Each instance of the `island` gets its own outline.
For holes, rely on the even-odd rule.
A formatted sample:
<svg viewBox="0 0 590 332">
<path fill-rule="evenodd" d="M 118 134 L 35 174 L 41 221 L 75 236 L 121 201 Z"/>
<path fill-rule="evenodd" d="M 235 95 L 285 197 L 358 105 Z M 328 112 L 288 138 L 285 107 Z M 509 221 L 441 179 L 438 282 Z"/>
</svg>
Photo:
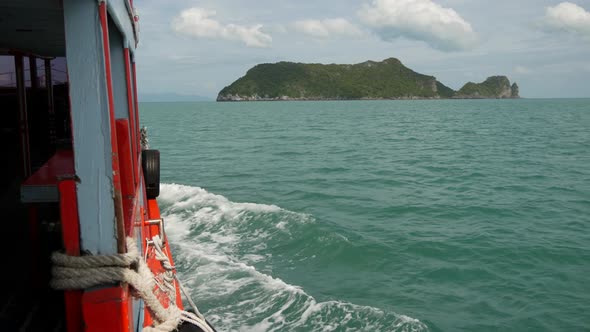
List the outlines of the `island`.
<svg viewBox="0 0 590 332">
<path fill-rule="evenodd" d="M 493 76 L 480 83 L 469 82 L 456 91 L 438 81 L 435 77 L 418 73 L 405 66 L 397 58 L 389 58 L 380 62 L 368 61 L 357 64 L 311 64 L 288 62 L 269 63 L 256 65 L 243 76 L 219 92 L 217 101 L 264 101 L 299 100 L 371 100 L 402 99 L 451 99 L 520 98 L 518 84 L 511 84 L 507 76 Z"/>
<path fill-rule="evenodd" d="M 453 98 L 472 99 L 516 98 L 519 98 L 519 86 L 515 83 L 511 85 L 509 79 L 505 76 L 493 76 L 488 78 L 483 83 L 478 83 L 468 82 L 458 91 L 454 94 Z"/>
</svg>

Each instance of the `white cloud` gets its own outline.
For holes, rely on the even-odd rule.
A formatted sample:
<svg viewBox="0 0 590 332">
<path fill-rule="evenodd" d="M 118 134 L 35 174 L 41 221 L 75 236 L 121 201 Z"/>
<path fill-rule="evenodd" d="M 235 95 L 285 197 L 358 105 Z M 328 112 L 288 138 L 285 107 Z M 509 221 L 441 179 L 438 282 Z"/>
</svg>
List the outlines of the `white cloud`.
<svg viewBox="0 0 590 332">
<path fill-rule="evenodd" d="M 223 39 L 233 41 L 240 41 L 250 47 L 269 47 L 272 42 L 272 37 L 261 31 L 263 26 L 259 24 L 248 26 L 233 24 L 223 24 L 213 18 L 217 13 L 213 10 L 209 10 L 195 7 L 184 10 L 172 20 L 172 27 L 176 32 L 200 38 Z"/>
<path fill-rule="evenodd" d="M 329 38 L 333 36 L 358 37 L 363 34 L 359 28 L 343 18 L 333 18 L 335 19 L 312 20 L 303 20 L 294 22 L 293 25 L 294 29 L 305 34 L 318 38 Z"/>
<path fill-rule="evenodd" d="M 514 68 L 514 72 L 518 74 L 524 75 L 532 73 L 531 72 L 531 70 L 524 66 L 518 65 Z"/>
<path fill-rule="evenodd" d="M 477 43 L 477 36 L 470 24 L 461 17 L 455 10 L 443 7 L 429 0 L 373 0 L 370 5 L 365 5 L 358 13 L 362 21 L 374 30 L 383 40 L 390 41 L 400 37 L 423 41 L 427 43 L 434 48 L 445 51 L 452 51 L 469 49 Z"/>
<path fill-rule="evenodd" d="M 288 32 L 288 30 L 286 26 L 282 24 L 277 24 L 273 26 L 272 30 L 277 33 L 284 34 Z"/>
<path fill-rule="evenodd" d="M 590 13 L 583 8 L 573 3 L 567 2 L 563 2 L 553 7 L 547 7 L 545 15 L 541 22 L 544 28 L 549 31 L 562 31 L 580 34 L 584 36 L 590 37 Z"/>
</svg>

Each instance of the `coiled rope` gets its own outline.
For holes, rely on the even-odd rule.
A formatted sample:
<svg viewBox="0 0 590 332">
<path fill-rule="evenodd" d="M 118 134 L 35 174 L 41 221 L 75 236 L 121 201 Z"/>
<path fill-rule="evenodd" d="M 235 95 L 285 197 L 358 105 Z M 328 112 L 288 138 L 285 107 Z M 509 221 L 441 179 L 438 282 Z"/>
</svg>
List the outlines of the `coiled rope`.
<svg viewBox="0 0 590 332">
<path fill-rule="evenodd" d="M 124 254 L 87 256 L 70 256 L 57 252 L 53 253 L 51 258 L 54 265 L 52 269 L 53 277 L 50 284 L 52 288 L 62 290 L 84 289 L 95 286 L 122 282 L 127 283 L 135 289 L 135 295 L 143 300 L 152 314 L 155 324 L 151 327 L 144 327 L 142 332 L 170 332 L 176 329 L 181 322 L 188 322 L 198 327 L 205 332 L 214 332 L 192 301 L 180 283 L 168 258 L 164 252 L 162 240 L 158 235 L 151 239 L 156 253 L 156 259 L 160 261 L 166 271 L 163 277 L 165 286 L 159 288 L 166 292 L 170 297 L 170 304 L 168 308 L 164 308 L 154 293 L 155 277 L 147 266 L 145 260 L 140 257 L 135 240 L 131 238 L 126 239 L 128 252 Z M 194 309 L 195 313 L 188 312 L 178 308 L 175 303 L 176 294 L 173 281 L 176 281 Z"/>
</svg>

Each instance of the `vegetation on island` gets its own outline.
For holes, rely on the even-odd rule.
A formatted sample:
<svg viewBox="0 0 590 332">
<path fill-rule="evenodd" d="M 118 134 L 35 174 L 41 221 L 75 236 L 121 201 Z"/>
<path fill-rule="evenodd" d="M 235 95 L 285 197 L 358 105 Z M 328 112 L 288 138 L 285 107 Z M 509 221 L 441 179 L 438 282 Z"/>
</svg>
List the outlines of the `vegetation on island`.
<svg viewBox="0 0 590 332">
<path fill-rule="evenodd" d="M 283 100 L 333 100 L 372 99 L 419 99 L 464 98 L 490 96 L 496 91 L 496 76 L 493 81 L 488 82 L 491 78 L 480 84 L 469 83 L 458 92 L 437 81 L 435 77 L 421 74 L 406 67 L 397 58 L 390 58 L 380 62 L 368 61 L 358 64 L 351 65 L 329 64 L 310 64 L 287 62 L 281 62 L 273 64 L 259 64 L 251 69 L 242 77 L 223 89 L 218 96 L 217 101 Z M 500 94 L 496 98 L 503 98 Z"/>
<path fill-rule="evenodd" d="M 519 98 L 519 89 L 517 84 L 515 83 L 511 86 L 509 79 L 505 76 L 494 76 L 487 78 L 483 83 L 477 83 L 469 82 L 462 87 L 455 95 L 456 98 Z"/>
</svg>

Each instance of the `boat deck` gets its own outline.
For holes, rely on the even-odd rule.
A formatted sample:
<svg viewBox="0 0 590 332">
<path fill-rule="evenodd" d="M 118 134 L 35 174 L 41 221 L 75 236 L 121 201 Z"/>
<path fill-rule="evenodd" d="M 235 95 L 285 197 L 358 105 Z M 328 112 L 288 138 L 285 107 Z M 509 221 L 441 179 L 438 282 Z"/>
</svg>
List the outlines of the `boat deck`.
<svg viewBox="0 0 590 332">
<path fill-rule="evenodd" d="M 0 293 L 0 324 L 2 331 L 36 332 L 41 331 L 65 331 L 63 304 L 63 292 L 50 290 L 48 286 L 50 272 L 49 253 L 60 246 L 59 228 L 55 214 L 55 206 L 51 204 L 44 204 L 36 206 L 36 213 L 43 218 L 37 218 L 37 223 L 31 224 L 29 220 L 30 207 L 20 203 L 19 189 L 21 180 L 17 178 L 10 182 L 3 178 L 5 184 L 0 195 L 0 212 L 3 217 L 3 247 L 8 249 L 5 253 L 3 259 L 3 273 L 0 273 L 3 289 Z M 33 241 L 31 237 L 31 226 L 37 227 L 37 240 Z M 37 251 L 38 255 L 33 255 L 33 251 Z"/>
<path fill-rule="evenodd" d="M 24 292 L 15 289 L 15 291 L 4 293 L 0 296 L 0 323 L 3 327 L 3 331 L 42 332 L 42 331 L 53 332 L 57 332 L 66 331 L 64 321 L 63 310 L 58 310 L 62 306 L 63 298 L 63 294 L 59 292 L 51 291 L 44 294 L 33 293 L 29 290 Z"/>
</svg>

